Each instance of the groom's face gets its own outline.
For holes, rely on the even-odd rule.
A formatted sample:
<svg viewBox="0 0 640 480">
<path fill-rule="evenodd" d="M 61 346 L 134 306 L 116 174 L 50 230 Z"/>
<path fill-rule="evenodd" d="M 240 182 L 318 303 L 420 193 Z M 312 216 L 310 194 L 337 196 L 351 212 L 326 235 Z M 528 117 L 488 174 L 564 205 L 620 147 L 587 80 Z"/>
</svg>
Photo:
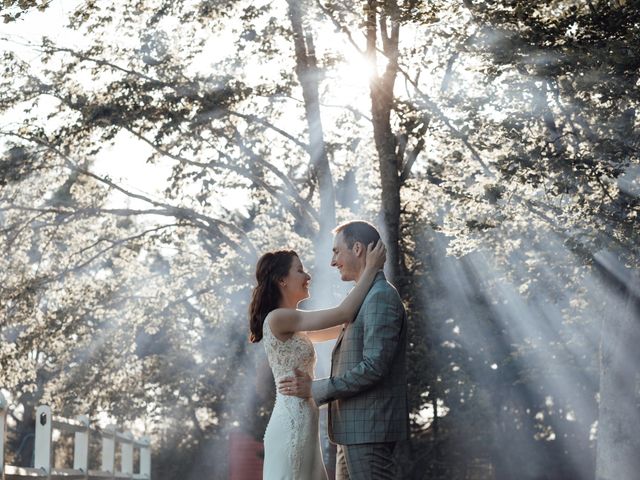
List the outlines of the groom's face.
<svg viewBox="0 0 640 480">
<path fill-rule="evenodd" d="M 359 260 L 354 248 L 349 248 L 344 239 L 342 232 L 338 232 L 334 239 L 333 252 L 331 264 L 339 270 L 341 276 L 341 280 L 346 281 L 356 281 L 360 275 Z"/>
</svg>

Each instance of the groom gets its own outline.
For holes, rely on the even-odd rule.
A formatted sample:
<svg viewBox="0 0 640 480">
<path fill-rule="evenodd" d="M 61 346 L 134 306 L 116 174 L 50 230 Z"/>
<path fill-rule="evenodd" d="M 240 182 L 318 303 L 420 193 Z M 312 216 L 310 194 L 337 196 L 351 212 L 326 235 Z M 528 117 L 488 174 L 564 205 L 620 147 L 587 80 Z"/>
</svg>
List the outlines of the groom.
<svg viewBox="0 0 640 480">
<path fill-rule="evenodd" d="M 295 375 L 281 380 L 278 387 L 280 393 L 306 398 L 313 397 L 317 405 L 329 403 L 329 439 L 337 445 L 336 479 L 341 480 L 395 479 L 393 452 L 397 442 L 408 438 L 409 427 L 406 385 L 406 362 L 407 322 L 405 310 L 397 292 L 380 271 L 377 276 L 355 319 L 347 324 L 338 338 L 332 353 L 331 377 L 314 381 L 297 369 Z M 376 243 L 380 236 L 375 227 L 365 221 L 352 221 L 336 227 L 331 265 L 339 269 L 342 281 L 358 281 L 364 268 L 367 245 Z"/>
</svg>

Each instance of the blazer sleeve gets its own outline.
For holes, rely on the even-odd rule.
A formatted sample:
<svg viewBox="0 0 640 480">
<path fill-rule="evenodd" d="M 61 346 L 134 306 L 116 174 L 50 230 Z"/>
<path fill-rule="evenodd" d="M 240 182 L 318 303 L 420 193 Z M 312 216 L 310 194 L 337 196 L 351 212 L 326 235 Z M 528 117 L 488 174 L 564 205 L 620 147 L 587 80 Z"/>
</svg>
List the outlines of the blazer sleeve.
<svg viewBox="0 0 640 480">
<path fill-rule="evenodd" d="M 399 343 L 404 320 L 403 307 L 395 291 L 386 289 L 373 293 L 370 299 L 363 306 L 364 327 L 363 350 L 363 359 L 351 369 L 339 375 L 314 381 L 312 385 L 312 395 L 315 402 L 319 405 L 335 400 L 353 396 L 372 387 L 386 375 L 390 368 Z"/>
</svg>

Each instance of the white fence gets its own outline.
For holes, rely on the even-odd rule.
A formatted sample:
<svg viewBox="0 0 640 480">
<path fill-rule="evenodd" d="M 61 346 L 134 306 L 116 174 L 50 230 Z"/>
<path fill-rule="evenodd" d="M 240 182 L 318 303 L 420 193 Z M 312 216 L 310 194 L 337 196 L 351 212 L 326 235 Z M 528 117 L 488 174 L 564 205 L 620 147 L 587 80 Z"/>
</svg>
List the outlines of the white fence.
<svg viewBox="0 0 640 480">
<path fill-rule="evenodd" d="M 5 464 L 4 457 L 6 430 L 6 418 L 8 403 L 0 392 L 0 473 L 2 480 L 41 479 L 75 479 L 150 480 L 151 469 L 150 443 L 148 438 L 135 439 L 130 432 L 123 433 L 118 431 L 114 425 L 103 429 L 89 427 L 89 420 L 87 416 L 79 416 L 75 419 L 69 419 L 53 416 L 50 406 L 39 406 L 36 412 L 35 445 L 34 467 L 19 467 Z M 53 429 L 74 434 L 73 469 L 59 469 L 53 467 Z M 92 431 L 100 436 L 102 449 L 101 470 L 89 470 L 89 441 Z M 134 474 L 134 452 L 139 449 L 139 467 Z M 120 471 L 116 471 L 116 453 L 120 445 Z"/>
</svg>

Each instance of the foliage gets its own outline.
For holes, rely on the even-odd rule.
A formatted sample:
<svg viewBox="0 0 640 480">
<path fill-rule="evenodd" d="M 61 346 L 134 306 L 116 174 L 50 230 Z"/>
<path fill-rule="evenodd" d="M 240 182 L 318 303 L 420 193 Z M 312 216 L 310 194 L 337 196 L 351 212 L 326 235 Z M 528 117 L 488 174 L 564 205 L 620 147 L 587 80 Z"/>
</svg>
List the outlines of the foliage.
<svg viewBox="0 0 640 480">
<path fill-rule="evenodd" d="M 28 62 L 9 36 L 3 37 L 5 74 L 0 83 L 3 149 L 0 165 L 0 240 L 5 254 L 0 257 L 0 358 L 2 385 L 26 411 L 42 400 L 69 411 L 108 412 L 123 423 L 144 417 L 160 451 L 155 478 L 174 478 L 186 469 L 196 479 L 212 469 L 223 476 L 225 436 L 236 425 L 259 437 L 269 413 L 270 383 L 257 347 L 246 344 L 245 324 L 253 264 L 261 251 L 285 246 L 297 249 L 325 283 L 321 267 L 327 256 L 319 240 L 325 223 L 359 216 L 380 221 L 388 236 L 397 221 L 398 284 L 411 316 L 410 377 L 413 442 L 402 454 L 405 477 L 480 478 L 538 478 L 546 468 L 566 477 L 587 477 L 594 464 L 591 430 L 596 419 L 598 321 L 609 297 L 592 272 L 596 251 L 611 250 L 629 267 L 638 267 L 638 47 L 638 2 L 506 1 L 418 2 L 301 2 L 308 61 L 317 61 L 311 80 L 317 81 L 329 178 L 322 178 L 310 137 L 309 105 L 286 2 L 149 1 L 84 2 L 70 16 L 68 30 L 83 41 L 76 44 L 45 39 L 28 47 L 39 55 Z M 46 5 L 39 2 L 6 2 L 9 24 L 29 24 L 29 14 L 14 13 Z M 320 186 L 328 180 L 335 186 L 336 218 L 326 210 Z M 379 63 L 371 78 L 357 78 L 353 65 L 375 57 Z M 373 17 L 378 50 L 363 42 Z M 389 171 L 381 160 L 392 161 L 397 182 L 388 190 Z M 384 34 L 399 30 L 396 47 Z M 389 210 L 391 196 L 397 195 L 397 212 Z M 268 383 L 255 392 L 256 377 Z"/>
</svg>

